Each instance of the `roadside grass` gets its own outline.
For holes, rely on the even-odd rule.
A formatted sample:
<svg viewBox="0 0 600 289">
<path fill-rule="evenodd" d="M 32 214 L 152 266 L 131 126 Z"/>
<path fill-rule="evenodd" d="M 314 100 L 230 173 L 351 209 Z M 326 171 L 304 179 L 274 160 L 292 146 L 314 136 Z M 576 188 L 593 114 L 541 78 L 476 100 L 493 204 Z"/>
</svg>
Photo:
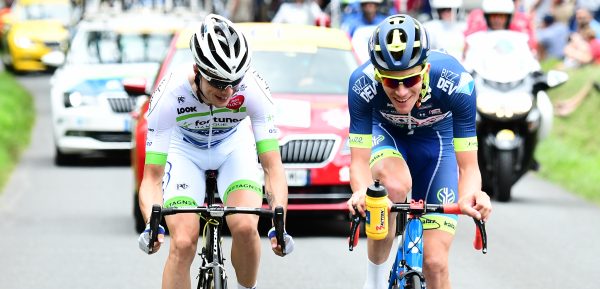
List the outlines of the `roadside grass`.
<svg viewBox="0 0 600 289">
<path fill-rule="evenodd" d="M 18 161 L 22 152 L 27 146 L 30 140 L 31 132 L 35 118 L 35 112 L 33 100 L 30 94 L 22 87 L 21 87 L 11 75 L 5 72 L 0 72 L 0 195 L 3 191 L 3 188 L 15 165 Z"/>
<path fill-rule="evenodd" d="M 563 187 L 568 190 L 600 205 L 600 145 L 600 120 L 598 116 L 600 112 L 600 92 L 592 87 L 588 95 L 573 113 L 566 117 L 555 116 L 552 131 L 548 138 L 540 143 L 536 152 L 536 158 L 541 163 L 540 175 L 544 178 Z M 548 92 L 553 103 L 570 98 L 592 81 L 600 82 L 600 66 L 588 66 L 575 70 L 569 71 L 569 80 L 564 84 Z M 545 63 L 543 67 L 548 68 L 553 67 L 554 63 Z"/>
</svg>

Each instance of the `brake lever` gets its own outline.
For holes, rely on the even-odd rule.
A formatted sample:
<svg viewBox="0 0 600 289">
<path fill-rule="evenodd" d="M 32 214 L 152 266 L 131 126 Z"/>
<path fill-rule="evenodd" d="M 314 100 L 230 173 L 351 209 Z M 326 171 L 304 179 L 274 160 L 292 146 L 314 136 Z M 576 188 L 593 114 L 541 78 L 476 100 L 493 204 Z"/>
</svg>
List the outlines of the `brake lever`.
<svg viewBox="0 0 600 289">
<path fill-rule="evenodd" d="M 477 227 L 476 236 L 476 237 L 474 241 L 474 246 L 476 250 L 481 250 L 483 254 L 487 254 L 487 236 L 485 226 L 485 222 L 482 220 L 478 220 L 474 218 L 473 219 Z"/>
<path fill-rule="evenodd" d="M 161 219 L 161 211 L 162 209 L 160 205 L 156 204 L 154 205 L 153 205 L 151 214 L 150 219 L 150 241 L 148 245 L 148 248 L 150 253 L 154 253 L 153 249 L 154 245 L 154 243 L 158 241 L 159 226 Z"/>
<path fill-rule="evenodd" d="M 348 240 L 349 242 L 349 251 L 353 251 L 354 247 L 358 245 L 359 236 L 360 232 L 360 228 L 359 227 L 361 218 L 360 214 L 357 213 L 351 217 L 351 232 Z"/>
<path fill-rule="evenodd" d="M 284 227 L 284 212 L 283 207 L 279 206 L 277 206 L 274 210 L 273 222 L 275 227 L 277 243 L 281 246 L 282 252 L 282 253 L 285 257 L 286 254 L 285 250 Z"/>
</svg>

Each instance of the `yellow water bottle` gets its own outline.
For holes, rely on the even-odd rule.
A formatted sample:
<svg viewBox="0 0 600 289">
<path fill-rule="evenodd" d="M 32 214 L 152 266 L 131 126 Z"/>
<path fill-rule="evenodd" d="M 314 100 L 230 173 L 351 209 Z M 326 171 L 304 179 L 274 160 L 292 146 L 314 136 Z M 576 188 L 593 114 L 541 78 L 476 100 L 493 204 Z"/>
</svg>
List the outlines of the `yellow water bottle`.
<svg viewBox="0 0 600 289">
<path fill-rule="evenodd" d="M 375 180 L 374 184 L 368 187 L 366 194 L 365 205 L 366 203 L 366 233 L 368 238 L 375 240 L 382 240 L 388 235 L 388 209 L 387 192 L 384 187 L 380 185 L 379 180 Z"/>
</svg>

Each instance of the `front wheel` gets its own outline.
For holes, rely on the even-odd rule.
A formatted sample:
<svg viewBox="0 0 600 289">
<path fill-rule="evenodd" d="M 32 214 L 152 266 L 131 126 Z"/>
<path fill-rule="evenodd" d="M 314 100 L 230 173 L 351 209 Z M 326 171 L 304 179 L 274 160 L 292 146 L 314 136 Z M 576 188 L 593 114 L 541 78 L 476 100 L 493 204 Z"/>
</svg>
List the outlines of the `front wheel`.
<svg viewBox="0 0 600 289">
<path fill-rule="evenodd" d="M 416 274 L 412 274 L 414 275 L 407 276 L 407 277 L 406 289 L 422 289 L 422 282 L 420 276 Z"/>
<path fill-rule="evenodd" d="M 206 269 L 200 278 L 198 285 L 198 289 L 227 289 L 227 279 L 223 270 L 220 266 L 218 266 L 211 269 Z"/>
</svg>

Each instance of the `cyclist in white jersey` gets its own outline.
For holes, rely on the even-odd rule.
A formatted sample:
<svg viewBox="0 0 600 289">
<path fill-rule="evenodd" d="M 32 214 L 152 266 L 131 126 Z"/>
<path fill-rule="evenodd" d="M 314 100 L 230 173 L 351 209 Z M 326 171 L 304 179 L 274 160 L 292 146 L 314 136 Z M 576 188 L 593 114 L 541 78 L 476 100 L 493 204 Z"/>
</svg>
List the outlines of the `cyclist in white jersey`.
<svg viewBox="0 0 600 289">
<path fill-rule="evenodd" d="M 193 70 L 167 73 L 153 94 L 147 115 L 148 127 L 146 150 L 146 163 L 140 190 L 139 204 L 145 220 L 149 220 L 152 203 L 162 203 L 164 207 L 190 206 L 203 205 L 205 195 L 205 170 L 218 170 L 217 186 L 221 200 L 228 206 L 261 207 L 263 196 L 257 164 L 257 153 L 264 172 L 265 194 L 270 207 L 282 206 L 287 208 L 287 186 L 277 140 L 278 130 L 274 122 L 275 109 L 268 86 L 258 73 L 250 68 L 251 54 L 244 36 L 228 19 L 210 13 L 204 20 L 199 31 L 192 36 L 190 43 L 195 62 Z M 165 217 L 171 236 L 171 246 L 163 275 L 163 288 L 191 288 L 190 269 L 196 250 L 199 231 L 199 217 L 194 214 L 178 214 Z M 227 216 L 227 223 L 232 235 L 231 259 L 236 272 L 239 288 L 255 288 L 260 258 L 260 240 L 257 230 L 258 216 L 241 214 Z M 145 249 L 148 242 L 148 226 L 140 236 L 140 248 Z M 293 248 L 293 239 L 286 234 L 286 253 L 290 253 Z M 275 253 L 282 256 L 282 250 L 273 237 L 271 243 Z M 154 245 L 156 252 L 163 240 L 162 234 Z M 243 124 L 249 115 L 252 129 Z"/>
</svg>

